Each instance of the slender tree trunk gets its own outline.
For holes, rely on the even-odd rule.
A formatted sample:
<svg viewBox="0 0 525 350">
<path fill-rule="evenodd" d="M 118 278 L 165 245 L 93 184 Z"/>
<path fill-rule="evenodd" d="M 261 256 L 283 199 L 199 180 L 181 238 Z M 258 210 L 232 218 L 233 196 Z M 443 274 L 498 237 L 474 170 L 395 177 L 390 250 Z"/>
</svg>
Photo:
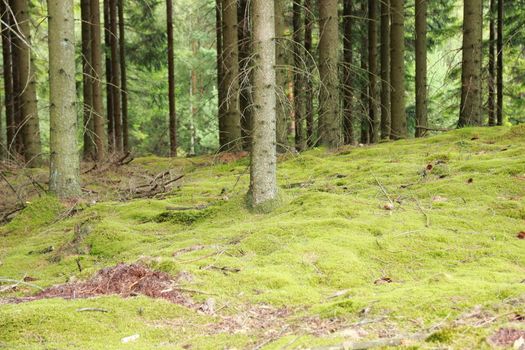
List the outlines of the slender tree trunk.
<svg viewBox="0 0 525 350">
<path fill-rule="evenodd" d="M 118 153 L 122 153 L 124 149 L 122 116 L 121 103 L 121 72 L 119 48 L 118 19 L 118 13 L 117 0 L 110 0 L 110 9 L 109 7 L 111 22 L 110 20 L 111 35 L 110 39 L 111 47 L 111 86 L 112 90 L 113 114 L 115 138 L 115 151 Z"/>
<path fill-rule="evenodd" d="M 190 118 L 189 122 L 190 138 L 190 146 L 189 155 L 194 157 L 195 153 L 195 125 L 194 121 L 197 116 L 197 110 L 196 99 L 198 95 L 198 79 L 196 67 L 192 66 L 190 74 Z M 192 53 L 195 61 L 198 51 L 198 43 L 194 38 L 191 43 Z M 190 20 L 190 26 L 191 24 L 191 18 Z"/>
<path fill-rule="evenodd" d="M 115 152 L 115 130 L 114 123 L 115 125 L 114 117 L 113 90 L 111 85 L 112 79 L 111 39 L 112 35 L 111 30 L 110 1 L 111 0 L 103 0 L 104 12 L 104 35 L 105 57 L 106 92 L 106 101 L 107 119 L 108 121 L 107 128 L 109 152 Z"/>
<path fill-rule="evenodd" d="M 105 122 L 103 106 L 102 83 L 102 61 L 101 38 L 100 4 L 99 0 L 90 0 L 90 17 L 91 51 L 92 79 L 92 114 L 95 146 L 96 156 L 96 160 L 100 162 L 106 158 L 107 144 L 107 140 L 105 128 Z"/>
<path fill-rule="evenodd" d="M 333 148 L 339 146 L 342 141 L 342 129 L 340 111 L 338 61 L 338 50 L 339 34 L 338 11 L 337 0 L 319 0 L 319 23 L 320 29 L 319 52 L 319 66 L 321 81 L 321 89 L 319 97 L 319 118 L 320 140 L 322 144 Z"/>
<path fill-rule="evenodd" d="M 81 195 L 79 176 L 79 157 L 77 143 L 76 89 L 75 82 L 75 68 L 74 7 L 73 0 L 48 0 L 49 27 L 48 31 L 49 49 L 49 72 L 50 106 L 50 191 L 63 198 L 77 197 Z"/>
<path fill-rule="evenodd" d="M 254 97 L 254 123 L 249 197 L 252 207 L 266 209 L 264 205 L 270 205 L 277 197 L 276 164 L 276 110 L 277 106 L 275 89 L 276 85 L 276 77 L 275 66 L 276 62 L 274 0 L 253 1 L 254 66 Z"/>
<path fill-rule="evenodd" d="M 223 64 L 224 82 L 227 93 L 225 104 L 226 111 L 224 121 L 224 143 L 220 147 L 224 150 L 237 151 L 241 149 L 242 145 L 239 104 L 239 71 L 238 50 L 237 5 L 236 0 L 222 0 L 223 38 Z"/>
<path fill-rule="evenodd" d="M 352 37 L 353 33 L 353 0 L 344 0 L 343 5 L 343 29 L 344 33 L 343 40 L 343 70 L 344 74 L 343 83 L 343 122 L 344 144 L 354 144 L 353 119 L 353 71 L 352 67 L 353 63 L 353 50 L 352 45 L 353 41 Z"/>
<path fill-rule="evenodd" d="M 11 35 L 12 43 L 11 49 L 12 59 L 11 57 L 12 65 L 13 88 L 14 110 L 14 117 L 15 121 L 14 136 L 15 140 L 14 149 L 16 154 L 23 156 L 24 152 L 24 147 L 22 127 L 23 123 L 21 109 L 21 100 L 20 91 L 22 90 L 20 80 L 20 54 L 18 49 L 21 45 L 19 37 L 20 35 L 19 31 L 13 26 L 16 22 L 16 18 L 12 17 L 11 19 L 12 31 Z M 15 0 L 9 0 L 9 6 L 13 12 L 15 8 Z"/>
<path fill-rule="evenodd" d="M 286 5 L 285 0 L 274 0 L 275 8 L 275 22 L 276 44 L 276 82 L 277 104 L 277 148 L 278 152 L 285 152 L 288 146 L 288 126 L 289 122 L 288 115 L 290 110 L 286 92 L 288 83 L 286 78 L 287 70 L 286 49 L 287 51 L 285 35 L 286 25 L 285 21 Z"/>
<path fill-rule="evenodd" d="M 377 78 L 378 74 L 377 65 L 377 25 L 378 21 L 377 6 L 377 0 L 368 0 L 368 47 L 369 45 L 368 54 L 369 94 L 368 98 L 369 114 L 369 119 L 371 123 L 370 138 L 371 143 L 377 143 L 379 140 L 379 134 L 380 120 L 377 105 L 378 98 L 377 97 Z"/>
<path fill-rule="evenodd" d="M 496 83 L 496 24 L 497 0 L 490 0 L 489 15 L 489 63 L 488 76 L 488 122 L 489 126 L 496 126 L 496 106 L 495 108 Z"/>
<path fill-rule="evenodd" d="M 249 4 L 248 0 L 240 0 L 238 8 L 238 21 L 239 27 L 238 31 L 239 39 L 239 52 L 240 82 L 240 102 L 241 124 L 243 143 L 243 148 L 250 151 L 251 145 L 252 115 L 251 88 L 251 76 L 250 72 L 251 62 L 251 34 L 249 16 Z"/>
<path fill-rule="evenodd" d="M 304 49 L 306 57 L 305 59 L 307 72 L 305 80 L 305 94 L 304 98 L 305 102 L 306 137 L 307 146 L 310 148 L 315 146 L 316 141 L 314 135 L 314 114 L 313 101 L 314 99 L 312 73 L 314 69 L 314 57 L 312 41 L 312 32 L 314 23 L 313 14 L 313 9 L 312 0 L 304 0 L 305 24 L 304 39 Z"/>
<path fill-rule="evenodd" d="M 497 36 L 497 67 L 498 65 L 497 74 L 497 124 L 501 126 L 503 123 L 503 75 L 504 65 L 503 61 L 504 57 L 503 36 L 504 5 L 504 0 L 498 0 L 498 13 Z"/>
<path fill-rule="evenodd" d="M 124 152 L 129 152 L 130 148 L 129 143 L 128 109 L 128 101 L 127 78 L 126 50 L 125 45 L 126 42 L 125 37 L 125 29 L 124 6 L 124 0 L 118 0 L 118 10 L 119 44 L 119 51 L 121 78 L 120 82 L 121 86 L 121 92 L 120 92 L 122 108 L 121 112 L 122 116 L 122 128 L 123 148 Z"/>
<path fill-rule="evenodd" d="M 362 76 L 361 89 L 361 96 L 360 100 L 361 108 L 361 135 L 360 140 L 361 144 L 369 144 L 371 140 L 370 136 L 370 132 L 372 124 L 369 115 L 368 100 L 369 102 L 369 75 L 365 72 L 368 72 L 368 39 L 366 33 L 367 23 L 366 19 L 368 18 L 366 2 L 362 2 L 361 9 L 361 19 L 363 17 L 361 33 L 361 54 L 360 60 Z"/>
<path fill-rule="evenodd" d="M 470 0 L 464 2 L 463 35 L 462 82 L 461 103 L 460 116 L 458 124 L 459 127 L 472 126 L 477 126 L 481 125 L 482 117 L 481 83 L 482 61 L 482 0 Z"/>
<path fill-rule="evenodd" d="M 16 125 L 14 107 L 13 75 L 12 50 L 12 37 L 9 28 L 11 25 L 11 16 L 4 1 L 0 1 L 1 23 L 0 25 L 2 36 L 3 70 L 6 118 L 6 144 L 7 152 L 12 155 L 15 144 L 15 139 Z"/>
<path fill-rule="evenodd" d="M 92 43 L 90 30 L 91 30 L 90 20 L 91 20 L 89 0 L 81 0 L 81 36 L 82 46 L 83 90 L 83 158 L 86 160 L 92 159 L 95 151 L 94 123 L 92 110 L 93 100 L 92 96 L 93 92 L 92 84 L 93 84 L 92 58 L 91 47 Z"/>
<path fill-rule="evenodd" d="M 392 23 L 390 40 L 391 44 L 391 83 L 392 87 L 391 98 L 391 139 L 401 139 L 407 137 L 407 120 L 405 108 L 405 72 L 404 53 L 405 49 L 404 38 L 404 0 L 391 0 L 391 19 Z"/>
<path fill-rule="evenodd" d="M 225 85 L 224 69 L 223 65 L 224 55 L 223 49 L 222 6 L 222 0 L 216 0 L 216 45 L 217 55 L 216 53 L 217 61 L 217 80 L 218 102 L 218 115 L 219 137 L 219 143 L 221 148 L 227 143 L 226 138 L 225 122 L 226 120 L 226 104 L 227 88 Z"/>
<path fill-rule="evenodd" d="M 390 136 L 391 128 L 390 101 L 391 88 L 390 85 L 390 0 L 382 0 L 381 3 L 381 54 L 380 52 L 381 59 L 381 139 L 388 140 Z"/>
<path fill-rule="evenodd" d="M 41 165 L 41 146 L 39 124 L 37 100 L 37 83 L 32 54 L 29 6 L 28 0 L 15 0 L 13 10 L 17 23 L 17 27 L 20 31 L 20 35 L 24 40 L 16 40 L 17 44 L 19 72 L 19 84 L 20 108 L 24 149 L 24 157 L 28 166 L 32 167 Z"/>
<path fill-rule="evenodd" d="M 303 64 L 305 61 L 305 57 L 302 40 L 304 36 L 303 29 L 302 12 L 303 4 L 303 0 L 293 0 L 293 31 L 294 67 L 295 65 L 293 90 L 294 94 L 294 106 L 295 128 L 295 146 L 298 151 L 304 150 L 305 146 L 304 118 L 305 116 L 305 95 L 304 72 L 305 68 Z"/>
<path fill-rule="evenodd" d="M 170 149 L 170 157 L 177 157 L 177 118 L 176 111 L 175 88 L 175 74 L 174 51 L 174 46 L 173 39 L 174 41 L 173 24 L 173 5 L 172 0 L 166 0 L 167 14 L 168 59 L 168 78 L 169 90 L 168 94 L 169 104 L 169 127 Z"/>
<path fill-rule="evenodd" d="M 424 137 L 428 126 L 427 105 L 427 0 L 415 0 L 416 22 L 416 106 L 416 137 Z"/>
</svg>

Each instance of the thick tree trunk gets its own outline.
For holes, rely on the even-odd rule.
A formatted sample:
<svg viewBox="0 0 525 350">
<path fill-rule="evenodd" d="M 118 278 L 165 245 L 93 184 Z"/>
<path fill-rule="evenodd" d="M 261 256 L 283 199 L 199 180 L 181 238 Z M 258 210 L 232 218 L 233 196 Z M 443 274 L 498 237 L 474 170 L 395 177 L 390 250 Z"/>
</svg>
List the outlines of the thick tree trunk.
<svg viewBox="0 0 525 350">
<path fill-rule="evenodd" d="M 222 68 L 224 76 L 224 84 L 227 94 L 225 98 L 224 138 L 224 144 L 221 144 L 221 150 L 237 151 L 242 149 L 242 141 L 240 121 L 239 100 L 239 80 L 238 41 L 237 4 L 236 0 L 222 0 L 222 20 L 223 24 L 222 28 L 223 34 L 223 63 Z"/>
<path fill-rule="evenodd" d="M 14 152 L 16 155 L 23 156 L 24 150 L 23 136 L 22 127 L 23 123 L 21 109 L 21 100 L 20 92 L 22 88 L 20 86 L 20 58 L 19 49 L 17 49 L 20 45 L 18 36 L 20 35 L 18 31 L 13 26 L 11 35 L 12 43 L 11 50 L 12 48 L 12 66 L 13 88 L 14 110 L 14 118 L 15 122 L 14 135 L 15 140 L 14 147 Z M 9 5 L 11 9 L 15 8 L 15 0 L 9 0 Z M 12 17 L 12 25 L 16 22 L 16 18 Z"/>
<path fill-rule="evenodd" d="M 368 99 L 369 115 L 369 119 L 371 123 L 370 138 L 370 143 L 377 143 L 379 140 L 379 134 L 380 120 L 377 105 L 377 78 L 378 74 L 377 67 L 377 25 L 378 21 L 377 8 L 377 0 L 368 0 L 368 54 L 369 94 Z"/>
<path fill-rule="evenodd" d="M 388 140 L 390 136 L 391 123 L 390 106 L 390 96 L 391 92 L 390 81 L 390 0 L 381 0 L 381 51 L 380 55 L 381 67 L 381 139 Z"/>
<path fill-rule="evenodd" d="M 124 0 L 118 0 L 118 12 L 119 46 L 120 70 L 121 74 L 120 78 L 121 90 L 120 92 L 121 100 L 122 127 L 123 151 L 127 153 L 130 149 L 129 143 L 128 110 L 128 101 L 127 78 L 126 50 L 125 45 L 126 42 L 125 37 Z"/>
<path fill-rule="evenodd" d="M 111 85 L 112 79 L 111 39 L 112 35 L 111 30 L 110 1 L 111 0 L 103 0 L 104 12 L 103 10 L 104 20 L 104 35 L 105 57 L 106 92 L 106 108 L 108 125 L 107 123 L 108 144 L 110 153 L 115 151 L 115 140 L 114 119 L 113 90 Z"/>
<path fill-rule="evenodd" d="M 110 0 L 110 9 L 109 7 L 111 21 L 110 22 L 111 38 L 110 36 L 111 50 L 111 90 L 112 88 L 113 115 L 115 138 L 115 152 L 122 153 L 124 149 L 121 105 L 121 71 L 119 51 L 118 17 L 117 0 Z"/>
<path fill-rule="evenodd" d="M 6 121 L 6 150 L 11 157 L 14 153 L 16 125 L 14 107 L 13 74 L 12 51 L 12 39 L 11 32 L 8 28 L 10 27 L 12 22 L 11 16 L 4 1 L 0 1 L 1 22 L 0 26 L 2 35 L 3 70 L 5 103 Z"/>
<path fill-rule="evenodd" d="M 488 122 L 489 126 L 496 126 L 496 109 L 495 105 L 496 85 L 496 20 L 497 4 L 497 0 L 490 0 L 489 15 L 489 52 L 488 85 Z"/>
<path fill-rule="evenodd" d="M 293 30 L 294 64 L 295 68 L 294 73 L 294 99 L 295 133 L 295 146 L 298 151 L 305 149 L 305 135 L 304 128 L 305 124 L 304 120 L 305 114 L 305 100 L 304 67 L 305 58 L 302 40 L 304 36 L 303 30 L 302 11 L 303 5 L 301 0 L 293 0 Z"/>
<path fill-rule="evenodd" d="M 90 0 L 90 14 L 91 51 L 91 59 L 93 79 L 92 84 L 92 113 L 96 154 L 96 160 L 100 162 L 106 158 L 107 144 L 107 140 L 105 128 L 105 122 L 103 106 L 102 83 L 102 62 L 101 41 L 100 0 Z"/>
<path fill-rule="evenodd" d="M 503 61 L 504 57 L 503 36 L 504 5 L 504 0 L 498 0 L 498 13 L 497 36 L 497 67 L 498 65 L 497 74 L 497 124 L 501 126 L 503 123 L 503 74 L 504 66 Z"/>
<path fill-rule="evenodd" d="M 470 0 L 464 2 L 463 34 L 462 83 L 461 100 L 460 117 L 458 123 L 458 127 L 481 125 L 482 117 L 481 83 L 482 63 L 482 0 Z"/>
<path fill-rule="evenodd" d="M 286 58 L 287 44 L 285 37 L 286 24 L 285 21 L 286 6 L 285 0 L 274 0 L 275 8 L 275 24 L 276 46 L 276 82 L 277 104 L 277 148 L 278 152 L 286 152 L 288 145 L 288 127 L 289 121 L 288 116 L 290 110 L 286 92 L 288 84 L 286 74 L 287 76 L 287 62 Z"/>
<path fill-rule="evenodd" d="M 313 102 L 314 98 L 313 87 L 313 81 L 310 73 L 313 72 L 315 63 L 313 57 L 314 57 L 312 39 L 312 32 L 314 23 L 313 14 L 313 9 L 312 0 L 305 0 L 304 5 L 305 19 L 304 44 L 306 68 L 307 72 L 305 80 L 305 109 L 306 131 L 306 140 L 308 148 L 315 146 L 316 141 L 314 134 L 315 127 L 314 124 L 314 113 Z"/>
<path fill-rule="evenodd" d="M 416 93 L 416 137 L 423 137 L 427 130 L 428 125 L 427 106 L 427 0 L 415 0 L 416 22 Z"/>
<path fill-rule="evenodd" d="M 91 19 L 90 10 L 90 5 L 89 0 L 81 0 L 81 17 L 82 65 L 83 75 L 82 79 L 83 85 L 83 141 L 83 158 L 88 161 L 94 157 L 95 145 L 93 111 L 93 100 L 92 96 L 93 92 L 93 85 L 92 57 L 91 48 L 92 44 L 91 33 L 91 27 L 90 23 Z"/>
<path fill-rule="evenodd" d="M 250 13 L 249 4 L 248 0 L 240 0 L 238 8 L 238 21 L 239 27 L 238 31 L 239 41 L 239 52 L 240 82 L 240 101 L 241 127 L 243 143 L 243 149 L 249 151 L 251 147 L 252 113 L 251 84 L 251 76 L 250 72 L 252 47 L 251 49 L 251 33 L 249 17 Z"/>
<path fill-rule="evenodd" d="M 319 51 L 319 66 L 321 81 L 321 88 L 319 96 L 319 118 L 320 140 L 323 145 L 333 148 L 339 146 L 342 141 L 342 127 L 340 111 L 338 61 L 338 50 L 339 34 L 338 11 L 337 0 L 319 0 L 319 24 L 320 28 Z"/>
<path fill-rule="evenodd" d="M 19 91 L 22 134 L 23 134 L 24 156 L 27 166 L 39 166 L 41 163 L 41 146 L 39 124 L 37 100 L 37 83 L 32 54 L 29 6 L 28 0 L 15 0 L 13 9 L 22 40 L 18 39 L 16 41 L 19 70 Z"/>
<path fill-rule="evenodd" d="M 168 84 L 169 92 L 168 90 L 169 108 L 169 128 L 170 150 L 170 157 L 177 157 L 177 116 L 176 111 L 175 88 L 175 73 L 174 50 L 173 16 L 173 5 L 172 0 L 166 0 L 167 14 L 167 28 L 168 50 Z"/>
<path fill-rule="evenodd" d="M 50 190 L 61 198 L 67 198 L 81 196 L 81 191 L 79 180 L 79 159 L 77 139 L 76 93 L 75 80 L 75 68 L 74 7 L 73 0 L 48 0 L 48 17 L 49 63 L 50 113 L 50 178 L 49 182 Z"/>
<path fill-rule="evenodd" d="M 352 45 L 353 41 L 352 36 L 353 28 L 353 0 L 344 0 L 343 5 L 343 29 L 344 33 L 343 38 L 343 71 L 344 75 L 343 82 L 343 124 L 344 144 L 354 144 L 353 119 L 353 72 L 352 68 L 353 60 L 353 50 Z"/>
<path fill-rule="evenodd" d="M 254 121 L 250 185 L 250 190 L 249 194 L 251 205 L 256 208 L 264 208 L 277 198 L 276 163 L 276 111 L 277 107 L 275 90 L 276 84 L 275 61 L 276 63 L 274 4 L 273 0 L 253 1 L 254 68 L 254 82 L 253 87 L 254 111 L 253 115 Z"/>
<path fill-rule="evenodd" d="M 405 108 L 405 70 L 404 53 L 405 49 L 404 38 L 404 0 L 391 0 L 391 21 L 392 21 L 390 38 L 391 48 L 391 84 L 392 88 L 391 95 L 391 139 L 401 139 L 407 137 L 407 120 Z"/>
</svg>

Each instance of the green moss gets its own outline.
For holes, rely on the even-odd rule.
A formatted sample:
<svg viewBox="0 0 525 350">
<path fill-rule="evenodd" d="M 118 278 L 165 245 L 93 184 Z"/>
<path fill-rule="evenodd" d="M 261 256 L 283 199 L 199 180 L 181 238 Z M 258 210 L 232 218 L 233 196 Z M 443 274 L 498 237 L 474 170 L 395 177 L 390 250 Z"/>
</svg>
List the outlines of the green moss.
<svg viewBox="0 0 525 350">
<path fill-rule="evenodd" d="M 9 230 L 27 233 L 36 228 L 42 227 L 52 222 L 64 208 L 64 207 L 55 196 L 45 195 L 35 199 L 30 202 L 26 203 L 26 207 L 20 214 L 15 217 L 7 227 L 7 230 Z"/>
</svg>

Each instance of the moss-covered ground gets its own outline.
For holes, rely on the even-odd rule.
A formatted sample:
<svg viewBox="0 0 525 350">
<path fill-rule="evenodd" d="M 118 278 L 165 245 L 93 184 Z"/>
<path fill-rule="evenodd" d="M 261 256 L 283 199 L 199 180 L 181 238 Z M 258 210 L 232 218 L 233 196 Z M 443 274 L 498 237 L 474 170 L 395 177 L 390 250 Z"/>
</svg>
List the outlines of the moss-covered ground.
<svg viewBox="0 0 525 350">
<path fill-rule="evenodd" d="M 284 155 L 279 163 L 280 205 L 270 213 L 252 213 L 245 206 L 245 194 L 249 183 L 248 158 L 221 165 L 214 157 L 169 160 L 152 157 L 137 159 L 127 166 L 135 172 L 156 173 L 169 169 L 186 175 L 164 198 L 90 202 L 74 214 L 51 197 L 35 198 L 12 222 L 0 228 L 0 278 L 21 279 L 28 276 L 37 279 L 31 283 L 43 287 L 89 278 L 99 269 L 122 262 L 138 263 L 176 275 L 184 273 L 186 277 L 182 286 L 197 303 L 214 298 L 215 312 L 210 314 L 142 296 L 124 299 L 114 296 L 73 300 L 51 299 L 15 304 L 0 302 L 0 349 L 241 349 L 248 348 L 289 349 L 338 344 L 350 339 L 369 339 L 429 332 L 430 338 L 406 343 L 405 348 L 489 349 L 486 338 L 500 327 L 525 328 L 519 316 L 525 314 L 525 241 L 517 238 L 518 233 L 525 230 L 525 126 L 510 128 L 465 129 L 423 139 L 385 143 L 369 147 L 346 147 L 333 152 L 318 148 L 299 155 Z M 288 310 L 285 317 L 275 319 L 276 329 L 258 329 L 256 320 L 248 320 L 251 310 L 263 304 L 274 310 Z M 20 284 L 15 291 L 1 292 L 0 298 L 30 295 L 38 290 Z M 246 317 L 246 326 L 224 327 L 225 319 Z M 332 335 L 314 330 L 332 322 L 340 325 Z M 139 333 L 140 339 L 123 345 L 121 338 Z M 103 308 L 110 312 L 76 312 L 83 307 Z M 105 198 L 95 180 L 88 185 Z M 192 210 L 166 210 L 171 207 L 197 207 Z M 107 173 L 105 179 L 118 176 Z"/>
</svg>

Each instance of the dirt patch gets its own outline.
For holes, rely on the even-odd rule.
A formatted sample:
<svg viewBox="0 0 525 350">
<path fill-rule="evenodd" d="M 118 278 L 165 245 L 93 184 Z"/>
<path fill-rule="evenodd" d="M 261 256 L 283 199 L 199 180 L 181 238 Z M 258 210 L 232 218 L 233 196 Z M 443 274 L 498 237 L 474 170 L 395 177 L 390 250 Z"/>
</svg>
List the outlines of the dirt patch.
<svg viewBox="0 0 525 350">
<path fill-rule="evenodd" d="M 521 330 L 506 328 L 501 328 L 488 338 L 489 343 L 495 346 L 500 346 L 505 347 L 512 346 L 517 341 L 521 338 L 525 339 L 525 330 Z"/>
<path fill-rule="evenodd" d="M 176 286 L 177 279 L 166 273 L 151 270 L 141 265 L 135 264 L 120 264 L 113 267 L 109 267 L 98 271 L 93 278 L 84 282 L 69 283 L 48 288 L 31 297 L 19 298 L 13 302 L 20 302 L 37 300 L 51 298 L 62 298 L 66 299 L 87 298 L 108 295 L 118 295 L 122 297 L 130 297 L 140 295 L 144 295 L 153 298 L 158 298 L 167 300 L 174 303 L 186 306 L 194 306 L 193 301 L 178 290 Z"/>
</svg>

